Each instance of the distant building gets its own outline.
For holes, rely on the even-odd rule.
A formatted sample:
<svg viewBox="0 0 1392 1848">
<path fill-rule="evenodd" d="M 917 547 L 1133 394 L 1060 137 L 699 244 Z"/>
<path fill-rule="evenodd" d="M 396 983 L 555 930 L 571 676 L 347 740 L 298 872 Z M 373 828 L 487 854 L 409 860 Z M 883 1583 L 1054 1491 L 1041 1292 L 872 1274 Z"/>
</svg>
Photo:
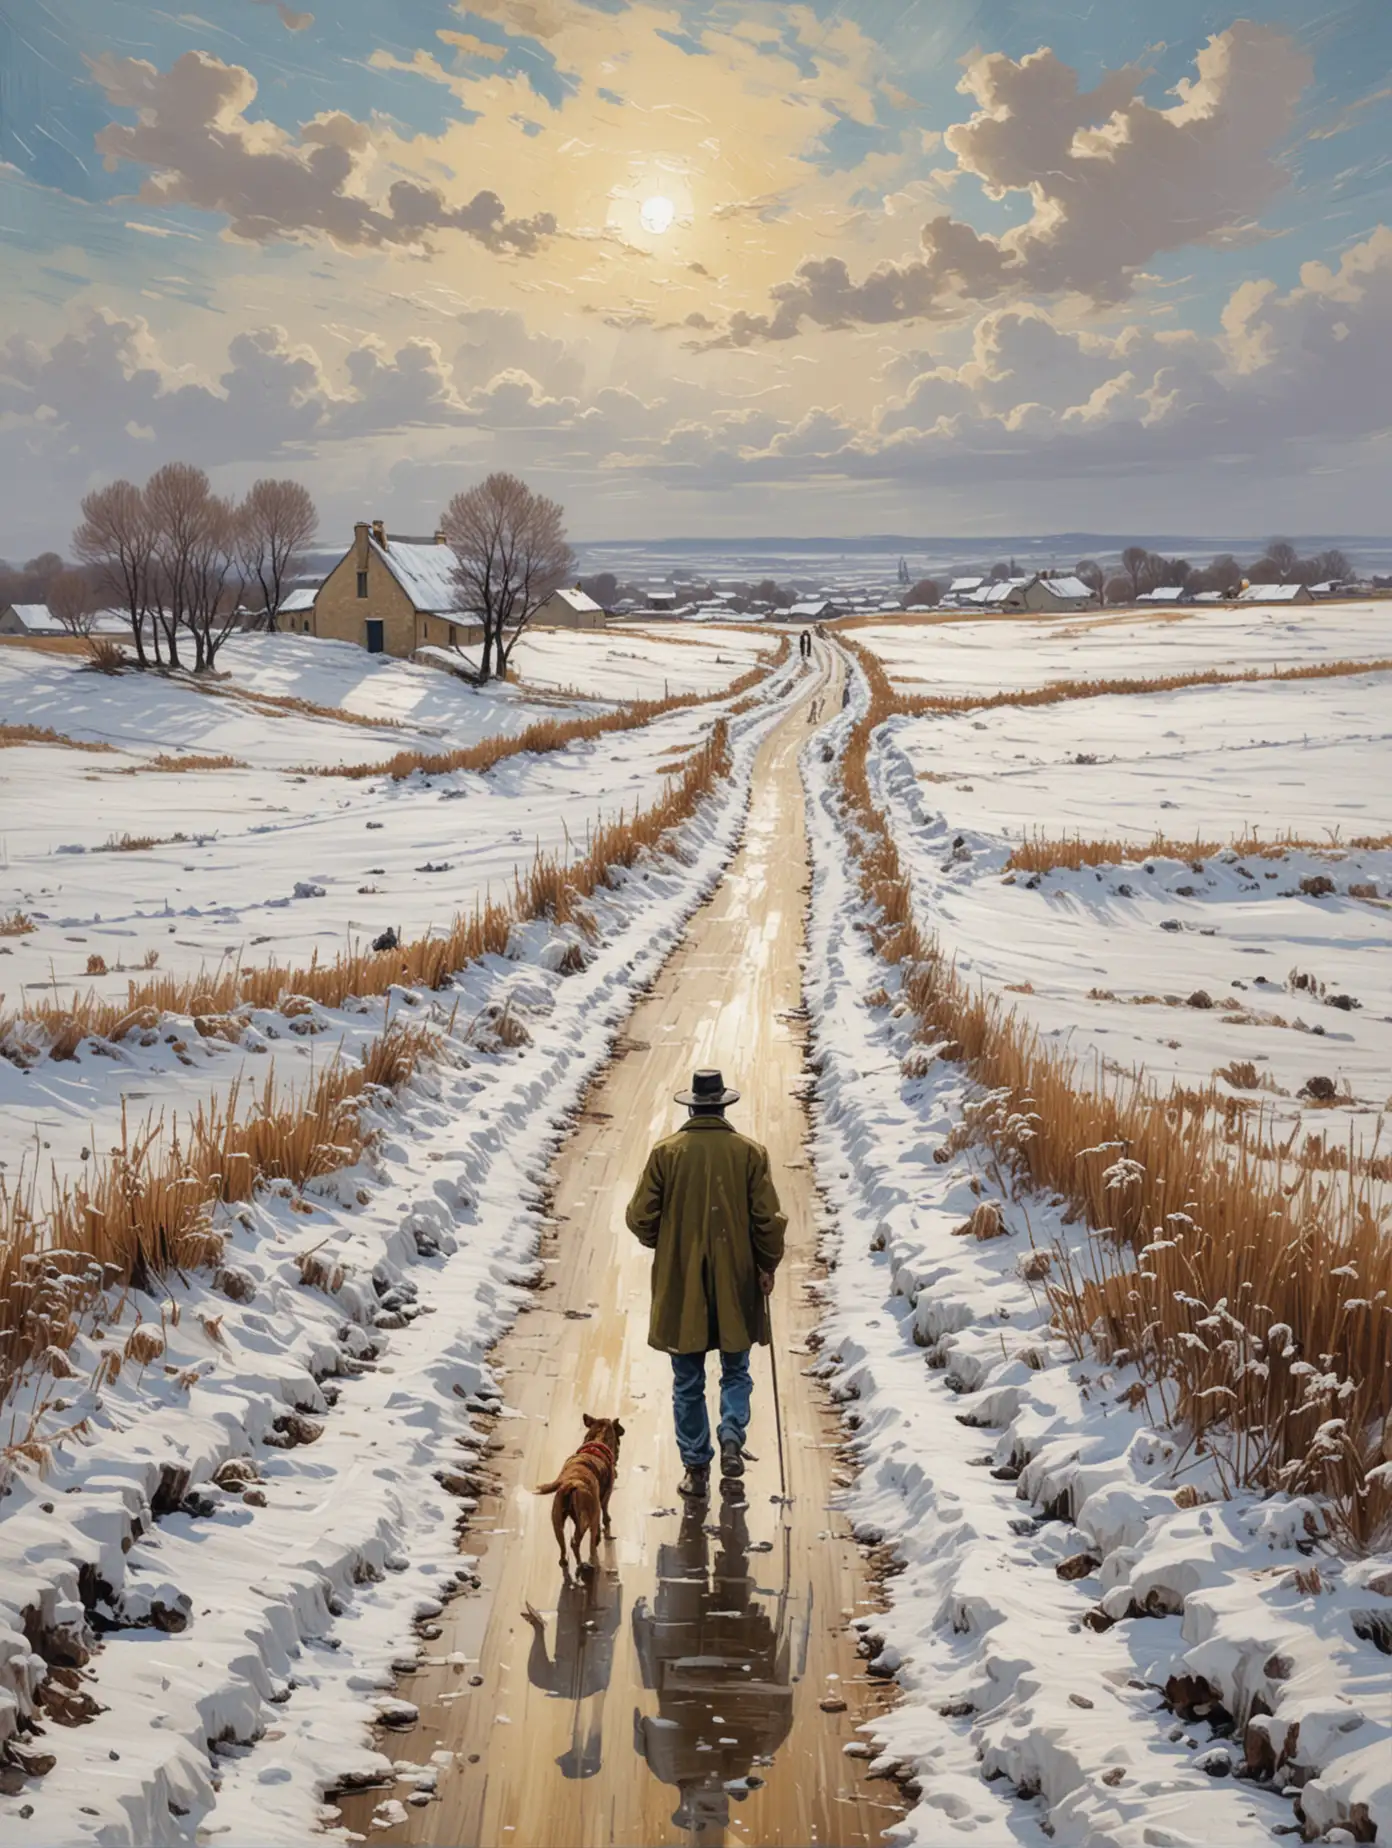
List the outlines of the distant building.
<svg viewBox="0 0 1392 1848">
<path fill-rule="evenodd" d="M 476 615 L 462 607 L 455 579 L 455 557 L 439 532 L 430 540 L 389 536 L 382 521 L 356 523 L 354 544 L 324 580 L 314 599 L 309 632 L 323 638 L 353 642 L 370 652 L 408 658 L 418 647 L 467 645 L 481 641 L 483 632 Z"/>
<path fill-rule="evenodd" d="M 274 626 L 276 631 L 284 633 L 313 633 L 313 621 L 318 587 L 301 587 L 288 592 L 283 596 L 278 609 Z"/>
<path fill-rule="evenodd" d="M 1074 575 L 1047 576 L 1040 574 L 1026 581 L 1022 589 L 1022 607 L 1028 610 L 1046 612 L 1067 612 L 1088 610 L 1098 606 L 1100 599 L 1091 587 Z"/>
<path fill-rule="evenodd" d="M 953 579 L 946 594 L 945 601 L 952 602 L 964 602 L 982 589 L 986 582 L 984 578 L 976 576 L 965 576 Z"/>
<path fill-rule="evenodd" d="M 677 591 L 667 587 L 652 587 L 647 594 L 647 608 L 658 611 L 671 611 L 676 609 L 678 601 Z"/>
<path fill-rule="evenodd" d="M 969 594 L 965 600 L 965 607 L 978 607 L 997 613 L 1003 610 L 1022 610 L 1027 607 L 1024 600 L 1025 589 L 1030 580 L 1023 578 L 1015 578 L 993 582 L 983 582 L 976 591 Z"/>
<path fill-rule="evenodd" d="M 1182 586 L 1159 586 L 1139 595 L 1136 599 L 1136 603 L 1173 605 L 1190 600 Z"/>
<path fill-rule="evenodd" d="M 788 620 L 798 622 L 821 621 L 831 620 L 843 614 L 841 606 L 827 598 L 815 598 L 794 603 L 785 613 Z"/>
<path fill-rule="evenodd" d="M 47 606 L 42 604 L 9 604 L 0 609 L 0 635 L 18 636 L 31 635 L 60 635 L 66 633 L 63 626 L 50 612 Z"/>
<path fill-rule="evenodd" d="M 1315 601 L 1309 588 L 1301 583 L 1283 584 L 1255 584 L 1247 586 L 1236 600 L 1247 603 L 1309 604 Z"/>
<path fill-rule="evenodd" d="M 571 588 L 560 588 L 536 611 L 531 620 L 532 626 L 592 629 L 603 629 L 606 622 L 605 613 L 601 606 L 577 587 Z"/>
</svg>

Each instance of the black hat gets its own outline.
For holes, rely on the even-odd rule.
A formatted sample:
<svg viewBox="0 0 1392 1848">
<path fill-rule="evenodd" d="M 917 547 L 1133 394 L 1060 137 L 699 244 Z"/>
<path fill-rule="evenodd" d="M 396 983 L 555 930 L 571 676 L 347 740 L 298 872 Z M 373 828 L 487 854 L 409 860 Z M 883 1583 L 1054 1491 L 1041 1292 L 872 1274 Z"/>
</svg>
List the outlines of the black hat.
<svg viewBox="0 0 1392 1848">
<path fill-rule="evenodd" d="M 740 1094 L 737 1090 L 725 1088 L 721 1071 L 714 1069 L 703 1069 L 694 1071 L 690 1090 L 676 1093 L 676 1101 L 687 1106 L 724 1106 L 738 1101 Z"/>
</svg>

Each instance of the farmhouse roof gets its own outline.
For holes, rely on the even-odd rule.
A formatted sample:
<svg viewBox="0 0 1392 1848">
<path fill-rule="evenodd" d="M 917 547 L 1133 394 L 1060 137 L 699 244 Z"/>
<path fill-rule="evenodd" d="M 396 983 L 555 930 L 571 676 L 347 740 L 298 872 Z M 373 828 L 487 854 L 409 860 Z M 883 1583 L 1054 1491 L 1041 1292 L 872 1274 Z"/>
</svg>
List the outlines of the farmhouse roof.
<svg viewBox="0 0 1392 1848">
<path fill-rule="evenodd" d="M 427 614 L 450 615 L 464 612 L 459 589 L 454 577 L 456 559 L 453 550 L 446 544 L 422 543 L 392 538 L 384 547 L 374 536 L 370 542 L 373 550 L 391 572 L 411 600 L 414 610 Z"/>
<path fill-rule="evenodd" d="M 1056 577 L 1040 577 L 1037 581 L 1046 592 L 1061 599 L 1093 598 L 1094 593 L 1090 586 L 1074 574 Z"/>
<path fill-rule="evenodd" d="M 282 596 L 279 606 L 280 613 L 299 613 L 313 610 L 317 594 L 317 587 L 307 586 L 290 590 Z"/>
<path fill-rule="evenodd" d="M 1172 603 L 1182 600 L 1185 594 L 1182 586 L 1157 586 L 1138 596 L 1137 601 L 1160 603 Z"/>
<path fill-rule="evenodd" d="M 561 587 L 553 594 L 576 613 L 592 613 L 601 611 L 601 607 L 598 603 L 577 587 Z"/>
<path fill-rule="evenodd" d="M 966 576 L 953 579 L 949 587 L 949 594 L 956 595 L 963 595 L 980 589 L 985 581 L 981 576 Z"/>
<path fill-rule="evenodd" d="M 1252 584 L 1240 594 L 1239 600 L 1247 602 L 1295 602 L 1306 587 L 1300 583 L 1287 584 Z"/>
<path fill-rule="evenodd" d="M 63 626 L 51 613 L 47 605 L 37 603 L 10 605 L 26 632 L 61 632 Z"/>
</svg>

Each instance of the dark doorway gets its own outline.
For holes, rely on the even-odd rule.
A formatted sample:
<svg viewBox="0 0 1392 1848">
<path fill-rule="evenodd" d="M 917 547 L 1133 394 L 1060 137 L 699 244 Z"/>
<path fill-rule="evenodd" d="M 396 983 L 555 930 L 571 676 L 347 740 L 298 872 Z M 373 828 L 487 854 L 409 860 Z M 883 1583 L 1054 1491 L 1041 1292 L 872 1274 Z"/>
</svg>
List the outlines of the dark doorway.
<svg viewBox="0 0 1392 1848">
<path fill-rule="evenodd" d="M 366 619 L 365 624 L 367 652 L 375 654 L 384 652 L 384 624 L 382 619 Z"/>
</svg>

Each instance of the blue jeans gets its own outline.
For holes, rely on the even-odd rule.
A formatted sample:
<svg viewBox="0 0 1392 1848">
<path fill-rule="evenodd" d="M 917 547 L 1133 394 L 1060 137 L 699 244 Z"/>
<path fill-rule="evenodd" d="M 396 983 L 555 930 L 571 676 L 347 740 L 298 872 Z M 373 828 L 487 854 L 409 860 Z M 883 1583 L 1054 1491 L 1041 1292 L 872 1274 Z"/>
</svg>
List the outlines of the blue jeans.
<svg viewBox="0 0 1392 1848">
<path fill-rule="evenodd" d="M 674 1411 L 677 1442 L 683 1465 L 688 1468 L 709 1466 L 713 1453 L 705 1390 L 706 1353 L 672 1354 Z M 749 1350 L 721 1352 L 720 1417 L 717 1435 L 721 1444 L 730 1438 L 742 1445 L 749 1426 L 752 1385 Z"/>
</svg>

